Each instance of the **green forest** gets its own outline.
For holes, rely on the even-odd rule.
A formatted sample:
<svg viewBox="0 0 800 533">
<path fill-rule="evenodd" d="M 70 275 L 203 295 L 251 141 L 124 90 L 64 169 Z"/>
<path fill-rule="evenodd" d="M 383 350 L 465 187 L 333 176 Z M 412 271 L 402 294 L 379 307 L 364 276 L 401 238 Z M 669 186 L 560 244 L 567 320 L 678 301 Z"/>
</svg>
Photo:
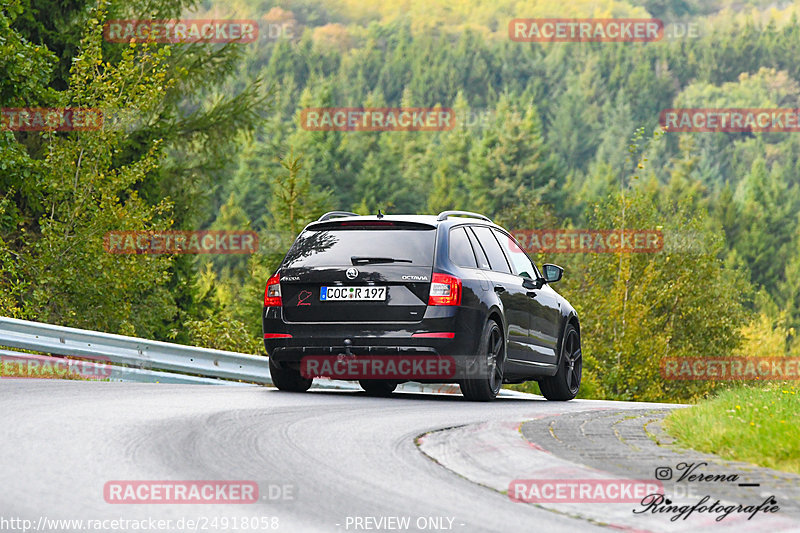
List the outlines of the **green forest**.
<svg viewBox="0 0 800 533">
<path fill-rule="evenodd" d="M 265 283 L 302 227 L 330 209 L 364 213 L 435 213 L 447 209 L 477 210 L 509 229 L 594 228 L 658 228 L 665 237 L 660 253 L 537 254 L 532 259 L 564 266 L 567 274 L 557 288 L 581 315 L 585 363 L 582 396 L 626 400 L 692 401 L 725 384 L 712 382 L 670 382 L 659 378 L 659 365 L 664 357 L 800 356 L 800 139 L 793 133 L 675 133 L 658 126 L 662 109 L 685 107 L 800 108 L 800 3 L 759 1 L 625 0 L 558 2 L 551 0 L 287 0 L 132 0 L 3 0 L 0 9 L 0 107 L 99 107 L 110 120 L 98 131 L 56 132 L 0 131 L 0 315 L 262 355 L 260 314 Z M 660 41 L 645 43 L 525 43 L 509 40 L 508 20 L 534 17 L 656 17 L 673 30 Z M 110 230 L 256 230 L 261 248 L 253 255 L 115 255 L 103 250 L 103 235 Z M 256 43 L 205 44 L 114 43 L 103 40 L 103 23 L 116 19 L 168 18 L 255 19 L 261 30 Z M 451 107 L 460 120 L 448 131 L 309 131 L 300 127 L 299 114 L 308 107 L 401 107 Z"/>
</svg>

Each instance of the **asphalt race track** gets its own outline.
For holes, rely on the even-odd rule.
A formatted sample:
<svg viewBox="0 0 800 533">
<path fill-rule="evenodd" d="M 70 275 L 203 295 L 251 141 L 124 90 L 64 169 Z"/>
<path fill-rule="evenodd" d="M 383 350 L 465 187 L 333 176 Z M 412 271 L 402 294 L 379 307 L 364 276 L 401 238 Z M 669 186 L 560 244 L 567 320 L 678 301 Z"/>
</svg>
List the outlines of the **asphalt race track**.
<svg viewBox="0 0 800 533">
<path fill-rule="evenodd" d="M 151 530 L 180 531 L 234 531 L 233 520 L 264 520 L 238 530 L 281 531 L 456 531 L 525 532 L 620 531 L 613 524 L 549 506 L 513 501 L 501 490 L 507 476 L 523 478 L 542 467 L 562 465 L 569 460 L 550 454 L 525 440 L 536 441 L 536 426 L 525 426 L 525 438 L 520 429 L 522 422 L 566 415 L 579 418 L 596 410 L 669 409 L 670 405 L 594 401 L 548 402 L 536 396 L 501 398 L 490 404 L 469 403 L 457 395 L 396 393 L 390 398 L 371 398 L 360 392 L 319 390 L 304 394 L 282 393 L 266 387 L 143 384 L 18 379 L 1 381 L 0 407 L 3 412 L 0 517 L 28 520 L 31 531 L 86 531 L 88 521 L 124 519 L 105 530 L 132 531 L 131 521 L 150 521 Z M 248 504 L 108 504 L 103 494 L 106 482 L 122 480 L 249 480 L 258 483 L 260 501 Z M 770 523 L 770 531 L 791 530 L 791 515 L 728 524 L 723 530 L 757 531 Z M 640 531 L 680 530 L 665 516 L 642 518 Z M 56 520 L 85 520 L 53 527 Z M 477 480 L 483 473 L 489 472 L 488 481 Z M 501 486 L 492 488 L 495 477 Z"/>
</svg>

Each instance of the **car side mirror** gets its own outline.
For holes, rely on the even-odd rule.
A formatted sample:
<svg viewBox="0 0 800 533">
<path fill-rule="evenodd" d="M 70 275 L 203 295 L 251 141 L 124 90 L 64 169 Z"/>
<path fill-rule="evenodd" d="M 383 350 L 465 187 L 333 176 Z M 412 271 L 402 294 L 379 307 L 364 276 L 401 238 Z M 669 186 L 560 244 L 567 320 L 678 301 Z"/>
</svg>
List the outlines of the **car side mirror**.
<svg viewBox="0 0 800 533">
<path fill-rule="evenodd" d="M 543 264 L 543 274 L 544 278 L 547 283 L 551 283 L 559 281 L 562 278 L 564 270 L 563 268 L 557 265 L 551 264 Z"/>
</svg>

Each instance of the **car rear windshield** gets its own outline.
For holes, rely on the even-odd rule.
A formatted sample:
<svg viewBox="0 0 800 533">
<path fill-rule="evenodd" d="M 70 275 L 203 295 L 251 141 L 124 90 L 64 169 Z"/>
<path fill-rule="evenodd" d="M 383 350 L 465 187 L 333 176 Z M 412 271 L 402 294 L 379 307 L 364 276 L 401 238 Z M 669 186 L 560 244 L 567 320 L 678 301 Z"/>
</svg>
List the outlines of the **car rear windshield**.
<svg viewBox="0 0 800 533">
<path fill-rule="evenodd" d="M 323 229 L 309 229 L 300 234 L 284 260 L 283 267 L 344 266 L 371 264 L 388 264 L 429 266 L 433 264 L 436 231 L 433 227 L 422 225 L 413 226 L 359 227 L 336 226 Z"/>
</svg>

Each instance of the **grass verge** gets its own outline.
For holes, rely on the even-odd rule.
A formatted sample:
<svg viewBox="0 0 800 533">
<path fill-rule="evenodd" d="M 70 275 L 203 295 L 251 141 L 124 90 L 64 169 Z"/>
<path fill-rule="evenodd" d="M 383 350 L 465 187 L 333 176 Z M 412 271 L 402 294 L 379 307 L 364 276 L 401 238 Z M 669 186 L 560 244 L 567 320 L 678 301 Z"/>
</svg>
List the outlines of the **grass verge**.
<svg viewBox="0 0 800 533">
<path fill-rule="evenodd" d="M 713 398 L 702 402 L 690 408 L 674 410 L 666 420 L 665 429 L 678 440 L 678 444 L 703 452 L 713 453 L 727 459 L 743 461 L 783 471 L 800 473 L 800 440 L 797 436 L 797 417 L 800 412 L 800 389 L 796 383 L 772 383 L 738 387 L 723 391 Z"/>
</svg>

